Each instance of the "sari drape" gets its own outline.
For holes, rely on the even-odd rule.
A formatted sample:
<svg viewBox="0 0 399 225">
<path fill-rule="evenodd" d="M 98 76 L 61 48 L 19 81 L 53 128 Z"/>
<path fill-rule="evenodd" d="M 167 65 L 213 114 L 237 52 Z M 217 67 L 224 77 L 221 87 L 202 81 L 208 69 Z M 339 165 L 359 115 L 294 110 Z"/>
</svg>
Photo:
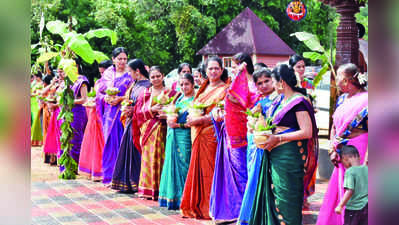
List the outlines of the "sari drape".
<svg viewBox="0 0 399 225">
<path fill-rule="evenodd" d="M 197 218 L 210 219 L 209 212 L 209 205 L 211 188 L 215 165 L 215 157 L 217 145 L 217 141 L 215 136 L 215 132 L 212 123 L 211 125 L 201 126 L 195 126 L 191 128 L 192 151 L 189 169 L 187 176 L 180 207 L 183 216 Z M 206 105 L 223 100 L 227 92 L 228 84 L 223 83 L 213 88 L 206 90 L 209 81 L 206 81 L 199 90 L 194 100 L 194 104 L 202 103 Z M 214 106 L 211 106 L 205 109 L 205 115 L 211 112 Z"/>
<path fill-rule="evenodd" d="M 55 155 L 60 152 L 61 145 L 60 140 L 60 136 L 61 134 L 60 129 L 62 122 L 62 121 L 57 119 L 58 115 L 59 115 L 60 109 L 59 107 L 56 107 L 52 113 L 51 111 L 51 117 L 49 122 L 48 127 L 47 133 L 43 148 L 45 155 Z"/>
<path fill-rule="evenodd" d="M 210 216 L 217 222 L 232 221 L 238 218 L 242 200 L 247 182 L 247 162 L 246 158 L 247 138 L 247 125 L 246 127 L 247 117 L 244 111 L 252 106 L 257 98 L 256 90 L 250 90 L 245 72 L 240 72 L 235 78 L 227 91 L 229 96 L 225 98 L 225 119 L 222 123 L 214 121 L 215 132 L 217 136 L 218 144 L 215 163 L 215 169 L 211 191 L 210 206 Z M 233 102 L 230 98 L 234 98 L 237 102 Z"/>
<path fill-rule="evenodd" d="M 138 142 L 140 134 L 133 131 L 137 131 L 137 123 L 131 120 L 133 118 L 127 118 L 126 124 L 119 149 L 119 151 L 113 175 L 111 187 L 112 189 L 119 190 L 125 192 L 137 192 L 140 174 L 141 164 L 141 148 L 138 148 L 139 144 L 133 142 Z M 150 80 L 142 80 L 134 83 L 132 87 L 126 92 L 126 98 L 132 100 L 136 103 L 138 97 L 143 93 L 145 89 L 151 86 Z"/>
<path fill-rule="evenodd" d="M 167 131 L 165 159 L 161 176 L 159 196 L 159 200 L 160 206 L 175 210 L 179 209 L 190 161 L 191 151 L 191 129 L 187 128 L 171 128 L 169 127 Z M 178 98 L 175 105 L 180 108 L 177 123 L 186 123 L 188 113 L 187 110 L 187 106 L 193 101 L 194 97 L 183 100 L 183 95 Z"/>
<path fill-rule="evenodd" d="M 100 91 L 96 97 L 96 101 L 99 101 L 100 114 L 103 109 L 103 116 L 102 119 L 104 139 L 105 143 L 103 153 L 102 163 L 103 169 L 103 183 L 107 184 L 111 182 L 114 169 L 116 161 L 118 154 L 120 143 L 121 138 L 123 134 L 123 126 L 120 120 L 120 116 L 121 114 L 120 109 L 121 105 L 120 104 L 113 106 L 106 103 L 104 99 L 105 97 L 104 93 L 101 92 Z M 121 76 L 116 78 L 111 82 L 106 82 L 108 85 L 112 83 L 113 86 L 107 86 L 107 88 L 112 87 L 118 88 L 120 92 L 116 95 L 123 96 L 128 88 L 131 84 L 132 80 L 131 76 L 127 72 Z M 111 71 L 115 72 L 112 66 L 105 71 L 108 73 Z M 106 75 L 104 71 L 104 76 Z M 101 105 L 103 108 L 101 110 Z"/>
<path fill-rule="evenodd" d="M 368 145 L 368 133 L 365 133 L 353 138 L 349 139 L 347 137 L 351 132 L 353 128 L 358 128 L 359 125 L 368 118 L 368 92 L 363 92 L 348 98 L 346 94 L 340 97 L 337 101 L 338 105 L 333 115 L 333 124 L 336 130 L 336 135 L 332 141 L 336 147 L 341 144 L 346 145 L 353 145 L 358 149 L 360 156 L 360 163 L 363 163 Z M 330 178 L 327 190 L 325 194 L 316 225 L 342 225 L 344 221 L 344 212 L 340 215 L 336 214 L 334 210 L 343 197 L 344 191 L 343 185 L 344 175 L 346 170 L 340 162 L 339 166 L 334 168 L 333 172 Z"/>
<path fill-rule="evenodd" d="M 91 108 L 86 108 L 88 120 L 84 134 L 81 147 L 81 153 L 79 161 L 79 172 L 87 175 L 93 180 L 101 180 L 103 175 L 102 170 L 102 153 L 104 146 L 104 138 L 103 134 L 102 129 L 101 119 L 95 107 Z"/>
<path fill-rule="evenodd" d="M 34 116 L 32 125 L 31 130 L 31 145 L 34 146 L 41 146 L 43 143 L 43 138 L 41 120 L 41 116 L 43 111 L 43 107 L 40 107 L 39 109 Z"/>
<path fill-rule="evenodd" d="M 167 126 L 166 125 L 166 121 L 159 118 L 151 112 L 151 108 L 155 103 L 151 94 L 151 88 L 145 90 L 144 94 L 139 99 L 135 108 L 135 115 L 140 127 L 140 144 L 142 152 L 142 158 L 139 183 L 138 194 L 143 197 L 150 198 L 154 200 L 158 200 L 159 190 L 159 185 L 161 177 L 161 173 L 165 155 L 165 146 Z M 169 98 L 175 95 L 175 91 L 171 90 L 168 94 Z"/>
<path fill-rule="evenodd" d="M 255 144 L 253 140 L 253 134 L 248 132 L 247 137 L 248 142 L 247 151 L 247 165 L 248 179 L 245 190 L 240 210 L 239 218 L 237 224 L 248 224 L 250 217 L 253 204 L 255 197 L 259 176 L 263 155 L 263 149 L 258 149 Z M 277 97 L 276 93 L 271 95 L 260 100 L 256 103 L 254 107 L 261 103 L 262 110 L 262 114 L 266 116 L 266 112 L 271 105 L 272 101 Z"/>
<path fill-rule="evenodd" d="M 273 124 L 277 125 L 292 108 L 300 103 L 304 103 L 311 120 L 313 130 L 311 139 L 287 142 L 279 145 L 270 151 L 265 150 L 263 156 L 261 169 L 255 199 L 252 210 L 249 224 L 263 225 L 264 224 L 270 225 L 279 224 L 302 224 L 302 208 L 305 191 L 309 187 L 310 181 L 313 177 L 316 171 L 318 150 L 318 132 L 314 116 L 313 108 L 308 99 L 301 95 L 296 95 L 284 105 L 281 105 L 282 97 L 274 101 L 269 111 L 273 119 Z M 284 132 L 291 132 L 292 128 L 291 129 Z"/>
</svg>

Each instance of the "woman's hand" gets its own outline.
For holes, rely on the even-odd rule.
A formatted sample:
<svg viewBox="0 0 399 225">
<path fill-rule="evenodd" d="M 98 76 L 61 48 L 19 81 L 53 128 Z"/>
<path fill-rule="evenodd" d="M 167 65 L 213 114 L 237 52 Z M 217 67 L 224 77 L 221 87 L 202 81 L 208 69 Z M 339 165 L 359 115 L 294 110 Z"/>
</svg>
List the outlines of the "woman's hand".
<svg viewBox="0 0 399 225">
<path fill-rule="evenodd" d="M 162 119 L 167 119 L 167 114 L 162 111 L 159 111 L 157 117 L 157 118 Z"/>
<path fill-rule="evenodd" d="M 241 72 L 242 71 L 246 68 L 247 64 L 246 62 L 242 62 L 239 66 L 238 64 L 237 71 Z"/>
<path fill-rule="evenodd" d="M 171 128 L 177 128 L 181 126 L 173 120 L 167 120 L 167 125 Z"/>
<path fill-rule="evenodd" d="M 48 102 L 47 104 L 49 109 L 49 111 L 54 112 L 55 108 L 56 110 L 57 104 L 52 103 Z"/>
<path fill-rule="evenodd" d="M 186 125 L 187 127 L 198 126 L 203 124 L 203 120 L 204 118 L 203 116 L 194 118 L 190 117 L 190 115 L 188 115 Z"/>
<path fill-rule="evenodd" d="M 279 142 L 279 137 L 275 136 L 277 135 L 269 134 L 265 134 L 268 138 L 266 142 L 264 143 L 265 149 L 266 149 L 270 152 Z"/>
<path fill-rule="evenodd" d="M 364 159 L 363 165 L 368 166 L 368 148 Z"/>
<path fill-rule="evenodd" d="M 221 109 L 217 107 L 216 107 L 212 110 L 211 114 L 212 112 L 212 117 L 213 117 L 215 121 L 220 122 L 224 120 L 224 114 L 225 114 L 224 110 Z"/>
<path fill-rule="evenodd" d="M 335 167 L 338 167 L 338 163 L 340 162 L 338 153 L 335 151 L 333 151 L 330 155 L 330 159 L 331 161 Z"/>
<path fill-rule="evenodd" d="M 118 105 L 124 97 L 122 96 L 106 96 L 105 99 L 106 102 L 111 105 L 114 106 Z"/>
<path fill-rule="evenodd" d="M 163 106 L 159 104 L 157 104 L 151 107 L 151 111 L 152 113 L 156 113 L 160 114 L 162 111 Z"/>
<path fill-rule="evenodd" d="M 121 112 L 122 110 L 122 114 L 123 113 L 129 117 L 132 117 L 134 109 L 134 106 L 123 106 Z"/>
</svg>

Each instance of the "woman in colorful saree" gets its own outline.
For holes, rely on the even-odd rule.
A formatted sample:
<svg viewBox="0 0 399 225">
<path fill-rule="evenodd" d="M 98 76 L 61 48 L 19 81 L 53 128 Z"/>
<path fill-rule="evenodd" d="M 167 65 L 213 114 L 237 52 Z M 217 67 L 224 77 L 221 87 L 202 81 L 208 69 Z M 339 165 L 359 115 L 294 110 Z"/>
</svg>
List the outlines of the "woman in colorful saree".
<svg viewBox="0 0 399 225">
<path fill-rule="evenodd" d="M 88 121 L 85 129 L 81 147 L 81 151 L 79 161 L 79 171 L 82 175 L 86 175 L 90 179 L 94 181 L 101 181 L 103 176 L 102 169 L 102 153 L 104 146 L 104 137 L 102 129 L 101 115 L 98 112 L 95 102 L 91 102 L 89 99 L 85 104 Z M 99 83 L 98 80 L 95 84 L 94 89 L 96 89 Z"/>
<path fill-rule="evenodd" d="M 43 108 L 43 104 L 39 104 L 39 99 L 40 93 L 43 88 L 42 74 L 39 70 L 37 73 L 33 74 L 34 80 L 31 84 L 31 113 L 32 117 L 31 132 L 31 145 L 34 146 L 41 146 L 43 142 L 43 138 L 41 122 L 41 116 Z"/>
<path fill-rule="evenodd" d="M 140 134 L 141 156 L 142 160 L 141 165 L 138 192 L 139 196 L 149 199 L 158 200 L 159 186 L 164 159 L 166 135 L 167 128 L 165 119 L 166 118 L 162 111 L 166 101 L 175 95 L 175 91 L 169 89 L 164 86 L 163 81 L 164 75 L 162 74 L 159 66 L 151 66 L 149 76 L 152 87 L 146 89 L 139 98 L 135 107 L 134 117 L 140 128 Z"/>
<path fill-rule="evenodd" d="M 126 119 L 125 126 L 114 171 L 112 181 L 111 188 L 117 190 L 124 192 L 138 192 L 138 187 L 140 174 L 141 162 L 140 131 L 136 120 L 132 120 L 134 107 L 138 98 L 145 90 L 151 86 L 151 82 L 149 80 L 149 75 L 144 63 L 141 59 L 135 59 L 128 62 L 128 70 L 134 82 L 130 88 L 126 91 L 124 103 L 129 105 L 123 106 L 121 120 Z"/>
<path fill-rule="evenodd" d="M 187 119 L 188 111 L 188 107 L 192 102 L 194 98 L 194 79 L 192 75 L 186 72 L 180 79 L 180 90 L 183 92 L 177 96 L 169 111 L 179 110 L 177 118 L 171 113 L 175 112 L 167 112 L 169 113 L 167 122 L 168 126 L 166 142 L 165 159 L 162 172 L 160 184 L 159 201 L 161 207 L 166 207 L 172 210 L 177 210 L 180 206 L 180 202 L 184 187 L 187 174 L 190 163 L 191 149 L 191 130 L 185 124 Z"/>
<path fill-rule="evenodd" d="M 178 66 L 177 71 L 178 76 L 173 79 L 173 84 L 172 82 L 171 88 L 172 90 L 180 92 L 181 91 L 179 85 L 179 81 L 182 76 L 187 73 L 192 74 L 192 68 L 190 64 L 188 63 L 182 63 Z"/>
<path fill-rule="evenodd" d="M 368 146 L 368 93 L 365 89 L 367 82 L 365 77 L 359 73 L 356 64 L 345 64 L 340 66 L 337 72 L 337 82 L 339 90 L 344 93 L 337 101 L 337 106 L 333 116 L 333 125 L 330 139 L 332 144 L 329 152 L 330 158 L 335 166 L 332 174 L 330 178 L 328 187 L 324 197 L 316 225 L 342 225 L 344 221 L 344 214 L 337 215 L 334 210 L 343 197 L 344 193 L 343 181 L 344 179 L 345 169 L 340 161 L 339 152 L 342 145 L 354 145 L 358 150 L 360 155 L 361 163 L 365 162 L 364 161 Z"/>
<path fill-rule="evenodd" d="M 40 91 L 39 98 L 39 103 L 42 109 L 42 122 L 43 142 L 44 145 L 45 141 L 47 135 L 47 132 L 50 120 L 51 114 L 49 110 L 48 105 L 45 103 L 44 98 L 46 98 L 50 91 L 51 85 L 50 85 L 53 78 L 53 76 L 51 75 L 46 75 L 43 79 L 43 83 L 44 87 L 42 91 Z"/>
<path fill-rule="evenodd" d="M 120 120 L 121 110 L 121 102 L 123 101 L 126 90 L 128 89 L 133 81 L 131 77 L 127 72 L 126 68 L 127 56 L 127 50 L 122 47 L 118 47 L 112 51 L 112 58 L 114 65 L 108 68 L 104 73 L 99 85 L 96 97 L 99 113 L 103 115 L 102 120 L 104 139 L 104 147 L 102 160 L 103 174 L 103 183 L 108 184 L 111 182 L 120 144 L 120 142 L 123 132 L 123 126 Z M 115 91 L 114 93 L 108 92 L 110 94 L 104 93 L 107 90 L 111 90 Z"/>
<path fill-rule="evenodd" d="M 218 141 L 215 163 L 215 169 L 212 186 L 210 201 L 210 214 L 212 218 L 216 223 L 236 221 L 238 218 L 247 180 L 247 163 L 246 159 L 247 137 L 247 117 L 245 113 L 246 109 L 253 106 L 257 98 L 256 89 L 252 76 L 254 69 L 251 57 L 245 53 L 239 53 L 233 56 L 232 67 L 237 75 L 234 79 L 228 91 L 225 100 L 225 113 L 224 120 L 214 120 L 214 124 Z"/>
<path fill-rule="evenodd" d="M 183 193 L 180 209 L 184 217 L 189 217 L 206 219 L 210 219 L 209 212 L 209 203 L 213 176 L 214 174 L 216 147 L 217 149 L 217 142 L 210 113 L 215 106 L 215 103 L 222 101 L 225 97 L 228 87 L 229 87 L 227 70 L 223 68 L 221 59 L 217 57 L 210 57 L 205 64 L 206 72 L 208 79 L 202 85 L 195 97 L 193 103 L 197 105 L 202 104 L 207 107 L 204 108 L 202 115 L 188 115 L 186 126 L 191 127 L 192 150 L 190 164 Z"/>
<path fill-rule="evenodd" d="M 57 119 L 58 115 L 59 115 L 60 109 L 57 103 L 56 97 L 56 93 L 62 90 L 63 86 L 63 80 L 62 76 L 64 75 L 62 70 L 58 69 L 59 77 L 52 79 L 50 84 L 43 91 L 43 96 L 47 96 L 44 100 L 46 107 L 49 112 L 48 118 L 48 123 L 46 131 L 46 135 L 44 139 L 43 150 L 45 155 L 44 162 L 53 165 L 57 165 L 57 155 L 59 152 L 61 147 L 60 138 L 60 129 L 62 121 Z M 45 124 L 45 118 L 43 122 Z"/>
<path fill-rule="evenodd" d="M 294 70 L 298 80 L 300 81 L 300 85 L 302 88 L 314 90 L 313 81 L 305 77 L 305 63 L 304 58 L 299 55 L 295 54 L 296 55 L 292 55 L 289 60 L 289 64 Z"/>
<path fill-rule="evenodd" d="M 73 145 L 69 155 L 74 159 L 77 164 L 79 163 L 80 154 L 81 150 L 81 146 L 85 130 L 87 123 L 87 116 L 85 107 L 83 105 L 87 100 L 87 95 L 88 91 L 89 83 L 88 79 L 84 76 L 80 66 L 80 59 L 76 58 L 75 61 L 77 65 L 79 74 L 76 81 L 72 84 L 71 88 L 74 94 L 74 105 L 72 109 L 73 115 L 73 121 L 71 124 L 73 131 L 73 137 L 71 141 Z M 65 78 L 65 72 L 59 69 L 60 78 L 63 79 Z M 61 149 L 59 156 L 63 155 L 63 150 Z M 63 171 L 64 167 L 62 165 L 59 170 Z"/>
<path fill-rule="evenodd" d="M 276 101 L 274 101 L 268 112 L 268 117 L 272 118 L 273 124 L 277 126 L 273 131 L 273 134 L 267 135 L 266 141 L 262 143 L 256 143 L 264 145 L 264 151 L 257 189 L 249 223 L 258 225 L 297 224 L 302 224 L 302 208 L 304 193 L 304 181 L 307 179 L 304 174 L 312 174 L 316 171 L 318 147 L 317 138 L 317 129 L 315 121 L 313 108 L 306 96 L 306 90 L 297 87 L 297 80 L 293 69 L 284 64 L 275 67 L 272 73 L 273 85 L 281 95 Z"/>
<path fill-rule="evenodd" d="M 253 141 L 253 136 L 252 131 L 248 128 L 247 140 L 248 138 L 247 157 L 247 165 L 248 179 L 245 190 L 239 215 L 238 224 L 248 224 L 255 196 L 263 154 L 263 149 L 258 149 Z M 279 95 L 275 92 L 272 84 L 271 71 L 265 68 L 259 70 L 254 72 L 253 77 L 254 82 L 260 95 L 255 105 L 251 110 L 253 113 L 257 112 L 261 112 L 264 117 L 267 111 L 271 105 L 271 104 Z"/>
</svg>

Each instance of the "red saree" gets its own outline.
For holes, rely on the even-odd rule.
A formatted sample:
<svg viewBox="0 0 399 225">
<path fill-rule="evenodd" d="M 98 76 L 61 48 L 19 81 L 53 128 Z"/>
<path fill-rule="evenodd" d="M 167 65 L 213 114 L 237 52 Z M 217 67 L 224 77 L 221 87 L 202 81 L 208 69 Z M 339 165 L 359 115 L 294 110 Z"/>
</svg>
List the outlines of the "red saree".
<svg viewBox="0 0 399 225">
<path fill-rule="evenodd" d="M 191 128 L 192 149 L 190 165 L 187 176 L 180 207 L 182 212 L 183 216 L 206 219 L 210 219 L 209 212 L 209 203 L 215 164 L 215 157 L 217 145 L 213 123 L 206 126 L 196 126 Z M 223 100 L 230 85 L 223 83 L 216 87 L 205 92 L 208 83 L 207 82 L 200 88 L 193 102 L 196 104 L 200 103 L 209 104 Z M 206 108 L 205 113 L 208 114 L 214 106 Z"/>
</svg>

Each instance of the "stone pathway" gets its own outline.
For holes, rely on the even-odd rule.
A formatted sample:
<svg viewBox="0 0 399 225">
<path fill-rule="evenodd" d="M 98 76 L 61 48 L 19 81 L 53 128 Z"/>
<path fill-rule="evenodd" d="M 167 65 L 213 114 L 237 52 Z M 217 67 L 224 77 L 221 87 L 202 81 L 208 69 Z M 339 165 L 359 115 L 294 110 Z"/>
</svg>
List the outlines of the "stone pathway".
<svg viewBox="0 0 399 225">
<path fill-rule="evenodd" d="M 154 201 L 140 199 L 136 195 L 119 193 L 111 189 L 105 187 L 102 183 L 90 181 L 81 176 L 74 180 L 62 180 L 58 179 L 59 172 L 58 167 L 51 166 L 43 163 L 41 148 L 32 148 L 31 194 L 32 206 L 32 224 L 36 225 L 56 225 L 60 224 L 77 225 L 130 224 L 163 224 L 167 225 L 178 224 L 213 224 L 212 221 L 182 218 L 179 211 L 168 210 L 159 207 L 158 202 Z M 308 225 L 315 223 L 327 183 L 318 180 L 316 187 L 316 193 L 308 200 L 311 204 L 310 210 L 304 211 L 303 224 Z"/>
</svg>

